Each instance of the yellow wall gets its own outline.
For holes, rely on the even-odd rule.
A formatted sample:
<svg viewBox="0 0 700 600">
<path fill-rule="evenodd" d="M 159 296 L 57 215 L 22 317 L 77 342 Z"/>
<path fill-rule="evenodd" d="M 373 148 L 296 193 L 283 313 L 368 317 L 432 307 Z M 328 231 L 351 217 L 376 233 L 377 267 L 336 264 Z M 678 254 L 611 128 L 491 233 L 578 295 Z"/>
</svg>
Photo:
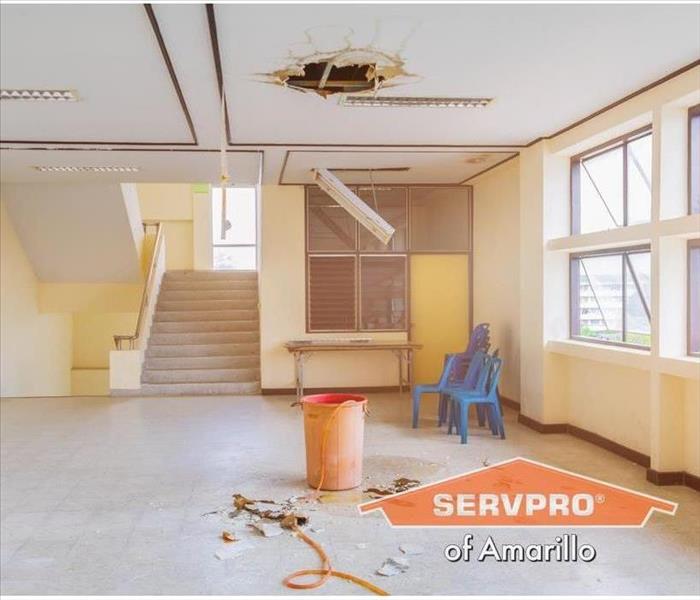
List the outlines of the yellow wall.
<svg viewBox="0 0 700 600">
<path fill-rule="evenodd" d="M 26 396 L 53 396 L 70 394 L 71 346 L 72 342 L 71 319 L 70 314 L 41 314 L 38 300 L 38 282 L 31 265 L 21 245 L 7 213 L 4 203 L 0 203 L 0 393 L 3 397 Z"/>
<path fill-rule="evenodd" d="M 166 247 L 166 269 L 171 270 L 188 270 L 193 269 L 194 262 L 193 213 L 193 190 L 191 184 L 174 184 L 159 183 L 155 184 L 137 184 L 137 188 L 141 210 L 141 215 L 143 220 L 159 221 L 163 224 Z"/>
<path fill-rule="evenodd" d="M 438 380 L 443 367 L 445 353 L 461 352 L 467 347 L 469 336 L 468 260 L 466 255 L 412 255 L 410 262 L 412 341 L 423 344 L 423 348 L 415 353 L 415 382 L 420 383 L 430 383 Z"/>
<path fill-rule="evenodd" d="M 519 236 L 519 159 L 515 158 L 489 172 L 473 182 L 474 216 L 474 293 L 474 324 L 489 322 L 493 349 L 498 348 L 503 361 L 500 390 L 504 396 L 515 401 L 520 400 L 520 321 L 519 300 L 520 278 L 519 265 L 520 259 Z"/>
<path fill-rule="evenodd" d="M 683 425 L 683 463 L 686 471 L 700 477 L 700 382 L 697 380 L 684 379 L 684 403 L 682 419 Z"/>
</svg>

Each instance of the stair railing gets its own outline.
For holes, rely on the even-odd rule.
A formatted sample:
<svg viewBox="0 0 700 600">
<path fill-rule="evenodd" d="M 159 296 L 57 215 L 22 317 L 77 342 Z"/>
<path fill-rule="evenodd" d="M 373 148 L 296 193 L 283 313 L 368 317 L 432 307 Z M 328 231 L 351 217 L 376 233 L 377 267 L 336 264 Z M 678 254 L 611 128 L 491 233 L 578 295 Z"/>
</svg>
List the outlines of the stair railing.
<svg viewBox="0 0 700 600">
<path fill-rule="evenodd" d="M 142 295 L 135 331 L 132 335 L 113 335 L 116 350 L 123 350 L 124 341 L 128 343 L 128 350 L 134 350 L 139 339 L 147 326 L 147 317 L 152 317 L 153 306 L 157 297 L 161 277 L 164 270 L 164 236 L 162 222 L 152 221 L 143 221 L 144 232 L 147 232 L 149 227 L 155 227 L 155 239 L 148 273 Z"/>
</svg>

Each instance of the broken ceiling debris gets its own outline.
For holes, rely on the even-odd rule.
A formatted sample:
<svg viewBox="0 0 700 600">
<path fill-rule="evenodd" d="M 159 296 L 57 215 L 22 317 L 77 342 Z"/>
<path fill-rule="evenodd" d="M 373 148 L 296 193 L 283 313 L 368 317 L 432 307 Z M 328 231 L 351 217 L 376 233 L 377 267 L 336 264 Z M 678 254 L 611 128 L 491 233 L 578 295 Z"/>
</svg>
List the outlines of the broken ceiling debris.
<svg viewBox="0 0 700 600">
<path fill-rule="evenodd" d="M 389 87 L 402 84 L 414 77 L 405 71 L 403 59 L 399 56 L 370 47 L 360 48 L 348 48 L 332 52 L 317 52 L 303 58 L 297 58 L 292 64 L 264 75 L 265 81 L 298 91 L 315 93 L 325 98 L 334 94 L 358 93 L 365 92 L 373 93 L 384 87 Z"/>
<path fill-rule="evenodd" d="M 383 564 L 376 572 L 380 575 L 388 577 L 397 575 L 406 571 L 409 569 L 410 565 L 408 560 L 402 557 L 390 557 L 385 560 Z"/>
<path fill-rule="evenodd" d="M 224 541 L 228 543 L 235 542 L 239 541 L 234 534 L 233 534 L 228 531 L 224 530 L 221 535 L 221 536 Z"/>
<path fill-rule="evenodd" d="M 242 511 L 246 512 L 262 519 L 267 519 L 273 521 L 282 521 L 286 518 L 293 517 L 298 525 L 303 526 L 308 522 L 308 517 L 295 511 L 294 503 L 289 500 L 283 503 L 279 503 L 272 500 L 251 500 L 240 494 L 237 493 L 233 495 L 233 504 L 236 510 L 231 516 L 234 517 Z"/>
<path fill-rule="evenodd" d="M 382 497 L 406 491 L 420 485 L 420 480 L 411 479 L 404 477 L 400 477 L 395 479 L 390 485 L 383 487 L 370 487 L 363 491 L 373 497 Z"/>
<path fill-rule="evenodd" d="M 282 534 L 283 532 L 282 528 L 279 522 L 270 520 L 263 519 L 255 522 L 250 525 L 256 529 L 265 537 L 274 537 Z"/>
<path fill-rule="evenodd" d="M 424 553 L 424 549 L 421 545 L 409 543 L 399 545 L 400 550 L 403 554 L 410 555 L 419 555 Z"/>
</svg>

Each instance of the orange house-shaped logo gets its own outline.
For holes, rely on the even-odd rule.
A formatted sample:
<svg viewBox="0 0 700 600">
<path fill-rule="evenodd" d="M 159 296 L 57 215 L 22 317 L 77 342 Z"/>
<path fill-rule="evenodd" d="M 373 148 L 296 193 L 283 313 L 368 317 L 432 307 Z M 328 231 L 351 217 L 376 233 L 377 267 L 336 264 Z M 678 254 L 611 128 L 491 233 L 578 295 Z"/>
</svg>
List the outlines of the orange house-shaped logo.
<svg viewBox="0 0 700 600">
<path fill-rule="evenodd" d="M 381 510 L 392 526 L 400 527 L 643 527 L 654 510 L 674 516 L 677 507 L 675 503 L 523 458 L 519 457 L 467 473 L 359 505 L 360 514 Z"/>
</svg>

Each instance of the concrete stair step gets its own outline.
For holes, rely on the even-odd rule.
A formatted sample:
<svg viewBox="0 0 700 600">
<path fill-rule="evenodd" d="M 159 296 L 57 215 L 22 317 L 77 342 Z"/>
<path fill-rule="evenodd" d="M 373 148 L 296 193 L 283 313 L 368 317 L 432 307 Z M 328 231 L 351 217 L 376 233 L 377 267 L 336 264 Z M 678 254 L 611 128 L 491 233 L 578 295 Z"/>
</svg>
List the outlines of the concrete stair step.
<svg viewBox="0 0 700 600">
<path fill-rule="evenodd" d="M 149 345 L 145 354 L 147 360 L 151 358 L 180 358 L 203 357 L 249 357 L 254 356 L 258 361 L 259 357 L 259 344 L 256 340 L 255 342 L 246 342 L 236 343 L 218 342 L 187 344 Z"/>
<path fill-rule="evenodd" d="M 161 285 L 161 292 L 182 291 L 206 291 L 219 290 L 257 291 L 257 282 L 254 280 L 212 280 L 182 279 L 166 280 L 164 279 Z"/>
<path fill-rule="evenodd" d="M 165 301 L 207 300 L 234 300 L 240 303 L 251 302 L 253 303 L 251 307 L 257 306 L 258 297 L 257 290 L 251 289 L 225 289 L 203 290 L 199 289 L 197 290 L 161 290 L 158 300 Z M 241 304 L 242 308 L 246 307 Z"/>
<path fill-rule="evenodd" d="M 212 271 L 200 270 L 196 271 L 184 270 L 169 270 L 164 275 L 164 279 L 169 281 L 182 280 L 190 281 L 193 280 L 203 280 L 207 281 L 216 280 L 247 280 L 252 280 L 257 281 L 257 271 Z"/>
<path fill-rule="evenodd" d="M 257 317 L 257 309 L 240 309 L 237 300 L 195 300 L 173 301 L 163 301 L 159 299 L 156 308 L 156 313 L 161 312 L 174 311 L 213 311 L 228 310 L 239 312 L 238 318 L 253 318 Z"/>
<path fill-rule="evenodd" d="M 178 311 L 157 310 L 154 314 L 154 322 L 200 321 L 238 321 L 242 320 L 251 321 L 258 321 L 258 315 L 257 309 L 253 310 L 249 309 L 231 309 L 229 310 L 200 310 Z"/>
<path fill-rule="evenodd" d="M 159 321 L 152 324 L 151 333 L 191 333 L 236 331 L 241 332 L 259 332 L 259 324 L 257 320 L 217 321 Z"/>
<path fill-rule="evenodd" d="M 143 370 L 141 381 L 144 383 L 236 383 L 255 382 L 259 381 L 259 370 L 254 368 L 244 368 L 240 369 L 193 369 Z"/>
<path fill-rule="evenodd" d="M 259 357 L 255 355 L 229 356 L 214 356 L 195 356 L 173 357 L 147 357 L 144 362 L 144 369 L 149 370 L 190 369 L 237 369 L 248 368 L 259 369 Z"/>
<path fill-rule="evenodd" d="M 202 333 L 154 333 L 150 335 L 149 342 L 149 347 L 161 345 L 185 345 L 208 344 L 219 344 L 226 343 L 231 344 L 251 342 L 258 342 L 259 338 L 259 332 L 204 332 Z"/>
<path fill-rule="evenodd" d="M 260 386 L 258 382 L 233 383 L 229 382 L 225 383 L 218 382 L 214 383 L 189 383 L 167 384 L 159 384 L 145 383 L 135 395 L 142 396 L 190 396 L 213 395 L 252 395 L 260 393 Z"/>
</svg>

